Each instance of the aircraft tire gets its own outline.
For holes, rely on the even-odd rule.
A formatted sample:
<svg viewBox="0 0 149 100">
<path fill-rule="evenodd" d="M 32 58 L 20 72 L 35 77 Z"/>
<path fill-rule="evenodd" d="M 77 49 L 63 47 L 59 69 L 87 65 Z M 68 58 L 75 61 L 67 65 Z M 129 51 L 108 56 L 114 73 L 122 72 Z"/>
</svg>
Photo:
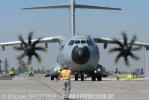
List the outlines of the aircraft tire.
<svg viewBox="0 0 149 100">
<path fill-rule="evenodd" d="M 100 77 L 99 75 L 97 78 L 98 81 L 101 81 L 102 79 L 101 75 Z"/>
<path fill-rule="evenodd" d="M 75 81 L 78 81 L 78 74 L 75 74 Z"/>
<path fill-rule="evenodd" d="M 54 78 L 55 77 L 51 76 L 51 80 L 54 80 Z"/>
<path fill-rule="evenodd" d="M 96 77 L 94 76 L 92 76 L 91 79 L 92 81 L 96 81 Z"/>
<path fill-rule="evenodd" d="M 81 77 L 81 81 L 84 81 L 84 74 L 82 72 Z"/>
</svg>

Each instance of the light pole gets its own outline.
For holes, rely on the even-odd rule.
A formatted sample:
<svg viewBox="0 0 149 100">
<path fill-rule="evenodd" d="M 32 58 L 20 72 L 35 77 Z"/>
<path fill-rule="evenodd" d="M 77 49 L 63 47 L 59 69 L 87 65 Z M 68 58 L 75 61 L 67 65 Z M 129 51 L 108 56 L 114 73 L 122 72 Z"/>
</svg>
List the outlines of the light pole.
<svg viewBox="0 0 149 100">
<path fill-rule="evenodd" d="M 148 70 L 149 68 L 147 68 L 147 64 L 148 65 L 146 61 L 146 57 L 147 51 L 146 53 L 146 48 L 144 48 L 144 78 L 149 78 L 148 72 L 149 74 Z"/>
</svg>

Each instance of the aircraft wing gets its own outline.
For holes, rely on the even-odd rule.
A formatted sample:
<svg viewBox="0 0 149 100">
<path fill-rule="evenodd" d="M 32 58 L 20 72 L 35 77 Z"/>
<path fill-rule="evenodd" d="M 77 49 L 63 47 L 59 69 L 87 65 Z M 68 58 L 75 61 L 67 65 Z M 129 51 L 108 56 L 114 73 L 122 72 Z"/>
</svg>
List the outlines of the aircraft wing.
<svg viewBox="0 0 149 100">
<path fill-rule="evenodd" d="M 109 38 L 104 38 L 97 37 L 93 38 L 96 43 L 103 43 L 107 45 L 108 44 L 117 44 L 114 40 Z M 149 49 L 149 43 L 138 42 L 134 42 L 133 46 L 134 45 L 141 46 L 142 47 L 146 47 L 144 48 Z M 124 41 L 122 40 L 118 40 L 122 42 Z M 127 42 L 130 43 L 130 41 Z"/>
<path fill-rule="evenodd" d="M 39 43 L 61 43 L 59 42 L 63 39 L 62 38 L 61 36 L 53 36 L 55 37 L 50 37 L 42 38 Z M 10 46 L 22 44 L 21 41 L 11 41 L 13 42 L 8 42 L 0 43 L 0 46 Z M 36 41 L 38 39 L 33 39 L 32 42 Z M 25 42 L 28 42 L 26 39 Z"/>
</svg>

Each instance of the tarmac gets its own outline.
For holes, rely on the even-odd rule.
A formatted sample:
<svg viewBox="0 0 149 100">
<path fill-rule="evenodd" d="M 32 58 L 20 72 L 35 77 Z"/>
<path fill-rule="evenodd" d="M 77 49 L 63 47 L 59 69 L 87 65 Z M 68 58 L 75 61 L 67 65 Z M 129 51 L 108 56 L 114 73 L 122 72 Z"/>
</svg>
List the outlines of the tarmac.
<svg viewBox="0 0 149 100">
<path fill-rule="evenodd" d="M 103 81 L 90 81 L 90 78 L 89 78 L 84 81 L 74 81 L 74 79 L 71 80 L 72 85 L 70 97 L 70 100 L 149 100 L 149 80 L 145 80 L 141 79 L 134 80 L 120 79 L 118 82 L 116 79 L 112 78 L 104 78 Z M 45 78 L 44 75 L 36 75 L 33 77 L 29 77 L 26 75 L 22 75 L 11 78 L 3 79 L 0 80 L 0 100 L 63 100 L 63 94 L 62 85 L 62 81 L 57 82 L 55 81 L 51 81 L 50 78 Z"/>
</svg>

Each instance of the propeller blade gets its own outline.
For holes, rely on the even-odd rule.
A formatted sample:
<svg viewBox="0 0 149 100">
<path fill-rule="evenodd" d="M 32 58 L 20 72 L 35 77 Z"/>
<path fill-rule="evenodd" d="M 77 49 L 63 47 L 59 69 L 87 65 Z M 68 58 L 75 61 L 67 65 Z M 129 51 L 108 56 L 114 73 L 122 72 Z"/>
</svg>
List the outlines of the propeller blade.
<svg viewBox="0 0 149 100">
<path fill-rule="evenodd" d="M 34 47 L 34 50 L 46 51 L 46 49 L 42 47 Z"/>
<path fill-rule="evenodd" d="M 28 38 L 28 44 L 31 45 L 32 41 L 31 42 L 32 38 L 33 32 L 30 32 Z"/>
<path fill-rule="evenodd" d="M 141 49 L 143 47 L 139 46 L 141 47 L 135 47 L 131 48 L 132 51 L 136 51 Z"/>
<path fill-rule="evenodd" d="M 39 43 L 41 39 L 40 37 L 39 39 L 37 39 L 34 43 L 33 41 L 32 47 L 36 47 L 34 46 Z"/>
<path fill-rule="evenodd" d="M 135 59 L 138 60 L 139 60 L 139 57 L 135 55 L 132 53 L 130 53 L 130 56 Z"/>
<path fill-rule="evenodd" d="M 122 43 L 118 40 L 114 38 L 113 40 L 121 47 L 123 48 L 124 47 Z"/>
<path fill-rule="evenodd" d="M 35 51 L 35 54 L 34 54 L 40 64 L 41 62 L 41 58 Z"/>
<path fill-rule="evenodd" d="M 126 56 L 124 57 L 125 63 L 128 67 L 129 65 L 128 57 Z"/>
<path fill-rule="evenodd" d="M 124 41 L 124 46 L 128 47 L 126 46 L 128 46 L 127 41 L 127 36 L 125 32 L 122 32 L 122 34 Z"/>
<path fill-rule="evenodd" d="M 121 51 L 123 49 L 121 48 L 113 48 L 108 51 L 111 53 L 117 51 Z"/>
<path fill-rule="evenodd" d="M 116 63 L 117 63 L 122 55 L 122 51 L 121 53 L 118 53 L 120 54 L 116 57 L 115 62 Z"/>
<path fill-rule="evenodd" d="M 17 60 L 21 60 L 26 54 L 25 51 L 21 56 L 17 57 L 19 59 Z"/>
<path fill-rule="evenodd" d="M 13 46 L 13 49 L 18 50 L 24 50 L 26 48 L 22 47 L 17 47 Z"/>
<path fill-rule="evenodd" d="M 131 49 L 133 45 L 137 38 L 137 37 L 138 36 L 134 35 L 129 45 L 129 46 Z"/>
<path fill-rule="evenodd" d="M 18 38 L 22 43 L 23 45 L 28 46 L 28 45 L 24 40 L 20 34 L 18 37 Z"/>
</svg>

